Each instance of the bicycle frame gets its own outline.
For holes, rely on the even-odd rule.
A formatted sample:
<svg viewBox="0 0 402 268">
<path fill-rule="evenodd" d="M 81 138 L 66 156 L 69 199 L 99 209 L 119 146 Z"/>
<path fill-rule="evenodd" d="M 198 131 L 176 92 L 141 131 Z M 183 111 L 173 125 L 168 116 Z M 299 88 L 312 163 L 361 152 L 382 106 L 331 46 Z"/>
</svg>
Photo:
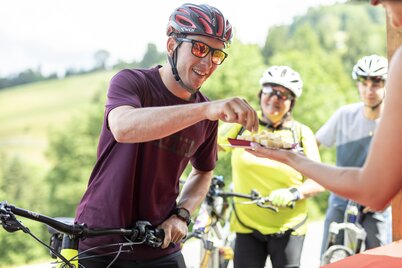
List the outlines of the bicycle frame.
<svg viewBox="0 0 402 268">
<path fill-rule="evenodd" d="M 49 249 L 52 257 L 57 257 L 55 264 L 55 268 L 74 268 L 83 267 L 79 262 L 78 244 L 80 238 L 110 235 L 120 235 L 125 236 L 128 242 L 119 244 L 120 248 L 116 255 L 108 267 L 115 261 L 121 252 L 122 247 L 137 244 L 145 244 L 152 247 L 160 247 L 164 239 L 164 233 L 162 229 L 154 229 L 148 221 L 137 221 L 134 227 L 129 229 L 119 228 L 112 228 L 96 229 L 90 228 L 83 224 L 74 224 L 73 219 L 69 220 L 65 218 L 54 219 L 47 216 L 10 205 L 6 202 L 0 202 L 0 222 L 5 230 L 9 232 L 14 232 L 20 230 L 30 235 L 36 240 Z M 49 225 L 49 232 L 52 234 L 51 245 L 49 246 L 33 235 L 15 216 L 16 215 Z M 106 247 L 111 245 L 105 245 L 100 247 Z M 60 238 L 62 240 L 60 246 Z"/>
<path fill-rule="evenodd" d="M 360 225 L 361 215 L 359 205 L 353 201 L 349 200 L 347 208 L 345 211 L 344 222 L 339 223 L 335 222 L 332 222 L 329 227 L 329 232 L 326 250 L 322 256 L 321 265 L 325 265 L 342 259 L 349 256 L 359 253 L 364 249 L 364 242 L 366 238 L 367 234 L 363 227 Z M 337 243 L 337 238 L 341 231 L 344 231 L 343 238 L 343 243 L 341 244 Z M 355 209 L 354 213 L 350 215 L 348 209 L 352 208 Z"/>
</svg>

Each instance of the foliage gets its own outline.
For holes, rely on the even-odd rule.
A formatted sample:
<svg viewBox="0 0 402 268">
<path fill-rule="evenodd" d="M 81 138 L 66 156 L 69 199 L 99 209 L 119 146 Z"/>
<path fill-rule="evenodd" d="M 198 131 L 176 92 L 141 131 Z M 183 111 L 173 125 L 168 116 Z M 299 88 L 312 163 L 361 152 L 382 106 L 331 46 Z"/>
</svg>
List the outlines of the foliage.
<svg viewBox="0 0 402 268">
<path fill-rule="evenodd" d="M 43 80 L 47 80 L 56 79 L 58 75 L 54 74 L 51 74 L 47 76 L 43 76 L 40 71 L 41 70 L 37 70 L 27 69 L 20 73 L 6 78 L 1 78 L 0 76 L 0 89 L 12 87 L 19 85 L 26 84 Z"/>
<path fill-rule="evenodd" d="M 94 69 L 101 69 L 101 70 L 106 68 L 108 59 L 110 58 L 110 54 L 108 51 L 101 49 L 103 50 L 99 50 L 94 54 L 95 64 Z"/>
<path fill-rule="evenodd" d="M 255 100 L 259 89 L 258 80 L 260 75 L 264 69 L 263 63 L 259 47 L 255 45 L 245 44 L 241 43 L 239 40 L 235 40 L 232 45 L 227 51 L 229 56 L 213 75 L 210 80 L 207 80 L 202 89 L 203 92 L 212 99 L 219 99 L 236 96 L 242 97 L 252 103 L 257 104 Z"/>
<path fill-rule="evenodd" d="M 75 213 L 75 209 L 86 187 L 91 170 L 95 162 L 97 141 L 102 123 L 103 113 L 103 107 L 104 99 L 103 94 L 100 94 L 93 99 L 93 104 L 86 112 L 85 116 L 73 118 L 63 129 L 57 130 L 50 135 L 50 142 L 49 149 L 47 154 L 52 163 L 52 167 L 47 176 L 46 181 L 49 186 L 49 201 L 51 214 L 66 217 L 74 217 Z"/>
<path fill-rule="evenodd" d="M 46 189 L 41 181 L 42 175 L 28 163 L 22 161 L 18 158 L 7 158 L 4 153 L 0 153 L 0 201 L 7 201 L 11 204 L 34 211 L 41 210 L 45 210 L 46 202 L 42 197 L 47 195 Z M 30 239 L 27 234 L 21 231 L 10 234 L 1 229 L 0 234 L 0 249 L 1 255 L 0 262 L 0 266 L 15 263 L 25 263 L 30 261 L 34 258 L 44 256 L 46 251 L 41 247 L 38 247 L 38 243 L 34 239 Z M 29 220 L 22 220 L 23 224 L 27 226 L 33 233 L 46 242 L 50 238 L 45 235 L 45 231 L 40 224 L 36 224 Z"/>
<path fill-rule="evenodd" d="M 139 65 L 139 67 L 146 68 L 151 67 L 157 64 L 161 64 L 164 61 L 165 57 L 165 53 L 159 53 L 155 44 L 149 43 L 151 44 L 148 44 L 146 53 L 144 55 L 142 60 Z"/>
</svg>

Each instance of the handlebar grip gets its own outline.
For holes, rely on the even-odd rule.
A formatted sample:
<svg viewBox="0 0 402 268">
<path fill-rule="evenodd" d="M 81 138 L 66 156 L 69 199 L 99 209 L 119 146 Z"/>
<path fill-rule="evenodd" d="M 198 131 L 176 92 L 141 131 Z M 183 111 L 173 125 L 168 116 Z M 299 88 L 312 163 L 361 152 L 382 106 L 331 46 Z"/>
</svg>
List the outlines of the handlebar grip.
<svg viewBox="0 0 402 268">
<path fill-rule="evenodd" d="M 161 247 L 161 246 L 163 243 L 165 235 L 164 231 L 165 230 L 156 228 L 154 229 L 150 229 L 148 230 L 148 234 L 146 237 L 145 243 L 149 246 L 157 248 L 157 247 Z"/>
<path fill-rule="evenodd" d="M 156 228 L 154 231 L 154 234 L 156 238 L 162 241 L 163 241 L 165 237 L 165 233 L 163 229 Z"/>
</svg>

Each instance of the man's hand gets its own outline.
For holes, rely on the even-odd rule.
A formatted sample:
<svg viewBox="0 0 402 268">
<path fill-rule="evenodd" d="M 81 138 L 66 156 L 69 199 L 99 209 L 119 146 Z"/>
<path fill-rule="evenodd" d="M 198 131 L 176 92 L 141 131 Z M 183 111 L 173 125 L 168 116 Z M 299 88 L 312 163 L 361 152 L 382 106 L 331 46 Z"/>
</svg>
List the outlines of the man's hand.
<svg viewBox="0 0 402 268">
<path fill-rule="evenodd" d="M 258 129 L 258 117 L 256 111 L 250 106 L 246 100 L 236 97 L 232 98 L 214 101 L 208 102 L 207 118 L 213 121 L 217 120 L 221 120 L 225 122 L 233 123 L 237 123 L 242 125 L 251 132 L 256 132 Z"/>
<path fill-rule="evenodd" d="M 296 191 L 290 189 L 296 189 L 294 188 L 281 188 L 283 189 L 279 189 L 272 191 L 268 198 L 272 203 L 274 206 L 278 206 L 283 207 L 290 205 L 292 202 L 297 201 L 300 197 L 301 196 L 296 193 L 297 189 Z"/>
<path fill-rule="evenodd" d="M 183 220 L 179 218 L 175 215 L 172 215 L 165 221 L 158 226 L 158 228 L 160 228 L 164 230 L 165 236 L 163 243 L 161 247 L 162 249 L 167 248 L 170 244 L 171 243 L 179 243 L 183 240 L 182 239 L 186 237 L 188 230 L 187 224 Z"/>
</svg>

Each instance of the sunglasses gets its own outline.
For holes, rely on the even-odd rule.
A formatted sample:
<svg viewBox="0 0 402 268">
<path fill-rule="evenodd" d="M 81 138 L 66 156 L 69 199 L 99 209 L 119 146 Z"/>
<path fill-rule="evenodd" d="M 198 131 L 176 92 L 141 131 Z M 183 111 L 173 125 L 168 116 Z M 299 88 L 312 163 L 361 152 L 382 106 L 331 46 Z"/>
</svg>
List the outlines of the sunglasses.
<svg viewBox="0 0 402 268">
<path fill-rule="evenodd" d="M 203 42 L 191 39 L 185 38 L 176 38 L 177 41 L 192 43 L 192 46 L 191 51 L 193 55 L 199 58 L 203 58 L 206 57 L 211 51 L 212 59 L 212 63 L 218 65 L 222 64 L 228 55 L 228 54 L 223 51 L 222 50 L 213 48 Z"/>
<path fill-rule="evenodd" d="M 369 80 L 371 81 L 373 86 L 381 86 L 383 85 L 385 80 L 381 77 L 379 76 L 358 76 L 357 79 L 360 82 L 364 84 L 365 82 Z"/>
<path fill-rule="evenodd" d="M 285 101 L 288 100 L 293 100 L 294 98 L 293 94 L 290 92 L 283 92 L 276 90 L 269 86 L 264 86 L 262 90 L 263 94 L 269 95 L 269 97 L 271 97 L 275 95 L 278 99 L 279 100 Z"/>
</svg>

